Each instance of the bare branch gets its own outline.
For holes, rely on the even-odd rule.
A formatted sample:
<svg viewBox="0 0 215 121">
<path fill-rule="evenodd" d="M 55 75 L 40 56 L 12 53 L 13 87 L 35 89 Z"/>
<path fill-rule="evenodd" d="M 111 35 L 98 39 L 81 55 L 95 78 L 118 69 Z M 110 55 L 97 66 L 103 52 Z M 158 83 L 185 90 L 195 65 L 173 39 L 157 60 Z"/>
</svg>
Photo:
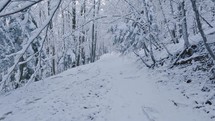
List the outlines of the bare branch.
<svg viewBox="0 0 215 121">
<path fill-rule="evenodd" d="M 12 0 L 6 0 L 0 3 L 2 4 L 0 7 L 0 12 L 2 12 L 7 6 L 11 1 Z"/>
<path fill-rule="evenodd" d="M 2 10 L 0 9 L 0 18 L 6 16 L 7 16 L 18 13 L 24 10 L 29 8 L 34 5 L 44 0 L 40 0 L 28 3 L 29 4 L 26 4 L 22 7 L 15 10 L 4 13 L 1 12 L 7 5 L 8 5 L 11 0 L 9 0 L 9 1 L 6 5 L 6 6 L 2 8 Z"/>
</svg>

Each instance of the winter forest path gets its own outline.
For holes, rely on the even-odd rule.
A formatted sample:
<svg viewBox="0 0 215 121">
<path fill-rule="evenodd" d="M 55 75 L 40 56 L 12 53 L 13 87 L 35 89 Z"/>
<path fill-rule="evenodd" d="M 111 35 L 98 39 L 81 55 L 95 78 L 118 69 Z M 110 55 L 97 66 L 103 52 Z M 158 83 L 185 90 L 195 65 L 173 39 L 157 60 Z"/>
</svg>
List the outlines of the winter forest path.
<svg viewBox="0 0 215 121">
<path fill-rule="evenodd" d="M 210 121 L 204 113 L 194 109 L 189 105 L 189 101 L 182 96 L 175 92 L 159 87 L 155 82 L 164 77 L 160 77 L 154 72 L 145 68 L 141 69 L 138 68 L 138 64 L 133 59 L 126 57 L 121 57 L 116 54 L 109 54 L 102 57 L 102 59 L 94 63 L 69 70 L 63 73 L 29 85 L 16 91 L 0 96 L 0 121 L 76 121 Z"/>
</svg>

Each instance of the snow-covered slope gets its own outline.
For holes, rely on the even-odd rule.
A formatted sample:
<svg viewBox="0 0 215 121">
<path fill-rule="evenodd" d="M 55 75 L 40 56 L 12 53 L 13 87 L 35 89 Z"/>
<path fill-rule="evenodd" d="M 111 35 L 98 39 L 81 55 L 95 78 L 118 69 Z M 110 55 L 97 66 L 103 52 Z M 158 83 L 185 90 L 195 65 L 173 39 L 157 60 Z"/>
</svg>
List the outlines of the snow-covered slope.
<svg viewBox="0 0 215 121">
<path fill-rule="evenodd" d="M 138 63 L 133 58 L 119 56 L 118 54 L 108 54 L 103 56 L 100 60 L 95 63 L 75 68 L 67 71 L 63 73 L 29 85 L 12 92 L 0 96 L 0 121 L 213 121 L 202 111 L 193 109 L 192 104 L 189 100 L 181 95 L 176 91 L 160 87 L 157 83 L 160 80 L 166 77 L 158 77 L 160 76 L 156 70 L 156 72 L 145 68 L 140 68 Z"/>
</svg>

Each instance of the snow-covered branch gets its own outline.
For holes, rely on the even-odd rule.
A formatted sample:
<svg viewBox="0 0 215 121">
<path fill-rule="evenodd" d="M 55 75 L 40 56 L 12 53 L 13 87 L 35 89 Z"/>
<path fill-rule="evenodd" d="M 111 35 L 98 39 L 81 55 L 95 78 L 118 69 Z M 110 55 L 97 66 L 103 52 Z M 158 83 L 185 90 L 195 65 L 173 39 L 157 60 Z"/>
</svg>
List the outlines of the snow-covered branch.
<svg viewBox="0 0 215 121">
<path fill-rule="evenodd" d="M 18 57 L 15 58 L 15 62 L 13 66 L 8 69 L 8 71 L 7 76 L 6 74 L 3 78 L 3 80 L 0 84 L 1 88 L 0 88 L 1 90 L 4 89 L 7 83 L 7 81 L 11 74 L 19 63 L 20 61 L 20 60 L 30 46 L 33 41 L 34 43 L 35 38 L 37 38 L 50 23 L 53 18 L 53 17 L 58 9 L 62 0 L 58 0 L 58 1 L 55 8 L 49 13 L 51 13 L 50 15 L 41 27 L 32 32 L 32 36 L 29 38 L 28 43 L 23 46 L 22 50 L 19 51 L 18 53 L 19 53 Z"/>
<path fill-rule="evenodd" d="M 2 8 L 1 6 L 0 9 L 0 18 L 6 16 L 18 13 L 24 10 L 29 8 L 34 5 L 44 0 L 33 1 L 29 1 L 26 3 L 21 7 L 14 10 L 6 11 L 7 12 L 2 12 L 11 1 L 12 0 L 9 0 L 4 3 L 3 4 Z"/>
</svg>

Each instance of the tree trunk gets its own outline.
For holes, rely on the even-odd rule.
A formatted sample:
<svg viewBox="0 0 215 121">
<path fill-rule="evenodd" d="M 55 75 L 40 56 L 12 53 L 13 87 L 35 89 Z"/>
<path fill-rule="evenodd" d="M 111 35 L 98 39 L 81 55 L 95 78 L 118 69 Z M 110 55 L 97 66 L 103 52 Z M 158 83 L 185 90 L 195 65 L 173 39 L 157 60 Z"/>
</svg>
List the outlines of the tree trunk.
<svg viewBox="0 0 215 121">
<path fill-rule="evenodd" d="M 56 73 L 56 68 L 55 53 L 55 45 L 54 38 L 50 35 L 52 35 L 53 28 L 53 24 L 51 20 L 50 22 L 49 29 L 50 29 L 49 36 L 48 38 L 50 43 L 48 44 L 50 44 L 50 48 L 49 49 L 51 52 L 51 58 L 52 56 L 51 61 L 52 69 L 51 69 L 52 71 L 52 75 L 55 75 Z M 51 4 L 49 0 L 48 2 L 48 16 L 50 16 L 51 8 Z"/>
<path fill-rule="evenodd" d="M 184 45 L 185 49 L 189 48 L 190 46 L 190 44 L 188 38 L 187 24 L 186 15 L 185 5 L 185 1 L 183 0 L 184 1 L 180 3 L 181 7 L 181 10 L 182 20 L 183 18 L 182 23 L 182 34 L 184 41 Z"/>
<path fill-rule="evenodd" d="M 77 10 L 76 12 L 76 0 L 72 0 L 72 32 L 75 33 L 76 29 L 77 25 L 76 14 Z M 74 37 L 73 39 L 74 41 L 77 45 L 77 47 L 75 51 L 75 62 L 73 63 L 76 63 L 72 66 L 79 66 L 80 65 L 79 62 L 80 59 L 79 54 L 79 38 L 76 38 L 76 35 L 74 34 L 73 38 Z"/>
<path fill-rule="evenodd" d="M 92 41 L 91 45 L 92 43 L 91 50 L 91 62 L 95 62 L 96 55 L 96 51 L 97 37 L 96 22 L 97 21 L 93 20 L 92 29 Z M 93 3 L 93 17 L 95 20 L 96 16 L 96 0 L 94 0 Z"/>
<path fill-rule="evenodd" d="M 161 0 L 159 0 L 160 7 L 164 20 L 164 24 L 165 24 L 167 28 L 171 38 L 173 42 L 174 43 L 178 43 L 177 36 L 176 38 L 175 30 L 171 30 L 167 21 L 167 19 L 164 12 L 162 5 Z M 172 8 L 170 5 L 171 8 L 172 10 Z M 169 4 L 171 5 L 173 4 Z M 173 13 L 173 12 L 172 11 L 172 13 Z"/>
<path fill-rule="evenodd" d="M 194 13 L 195 13 L 196 20 L 198 28 L 203 40 L 205 46 L 210 55 L 213 59 L 214 60 L 215 60 L 215 56 L 209 45 L 207 43 L 207 39 L 202 27 L 202 24 L 200 20 L 200 15 L 198 9 L 197 10 L 196 0 L 191 0 L 192 5 Z"/>
<path fill-rule="evenodd" d="M 172 41 L 175 43 L 179 43 L 179 41 L 176 34 L 176 24 L 177 23 L 173 22 L 173 30 L 171 30 L 171 34 L 172 34 L 174 40 Z M 170 0 L 170 6 L 172 17 L 174 15 L 173 2 L 174 1 Z"/>
</svg>

